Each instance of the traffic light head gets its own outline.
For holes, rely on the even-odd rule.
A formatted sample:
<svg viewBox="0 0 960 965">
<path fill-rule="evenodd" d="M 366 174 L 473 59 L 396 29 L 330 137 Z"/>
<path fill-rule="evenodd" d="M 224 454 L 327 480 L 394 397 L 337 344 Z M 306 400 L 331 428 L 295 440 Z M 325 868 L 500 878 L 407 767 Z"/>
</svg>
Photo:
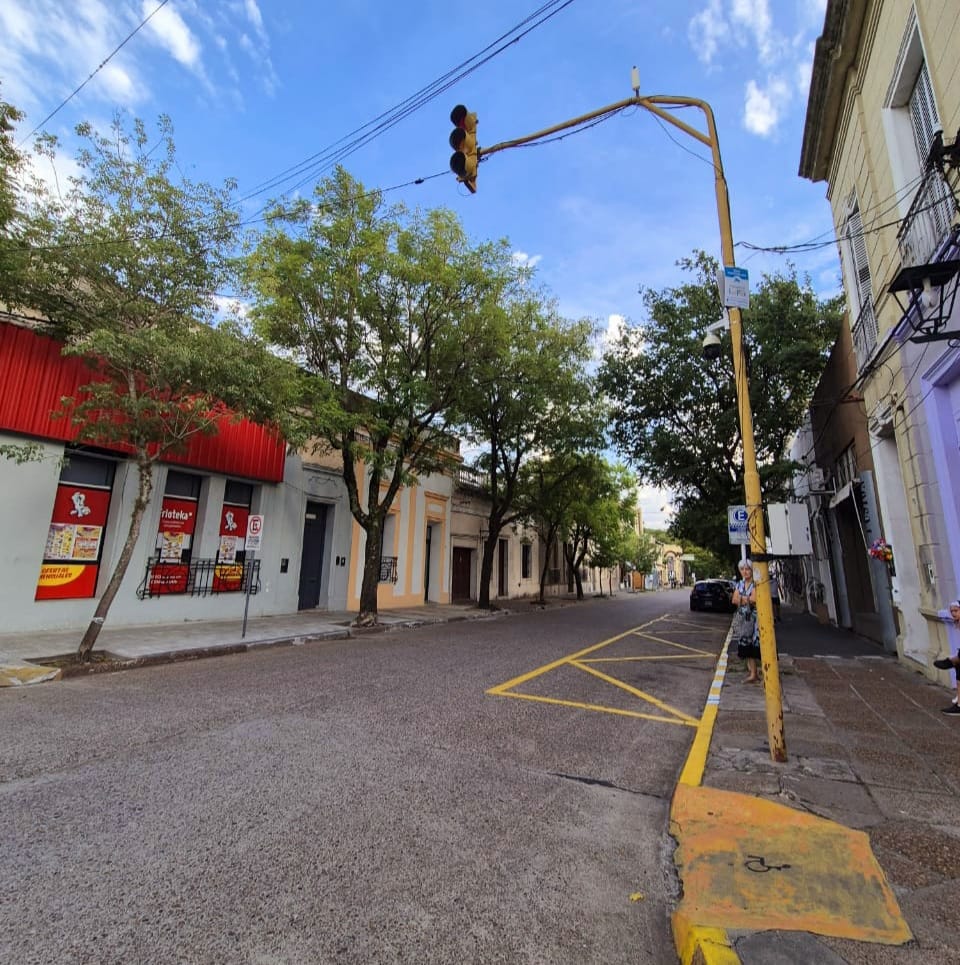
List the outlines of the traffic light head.
<svg viewBox="0 0 960 965">
<path fill-rule="evenodd" d="M 450 115 L 451 121 L 455 126 L 449 137 L 449 142 L 454 151 L 450 159 L 451 170 L 457 175 L 458 180 L 465 184 L 471 193 L 475 193 L 478 161 L 478 150 L 476 137 L 477 115 L 468 111 L 464 105 L 456 105 Z"/>
</svg>

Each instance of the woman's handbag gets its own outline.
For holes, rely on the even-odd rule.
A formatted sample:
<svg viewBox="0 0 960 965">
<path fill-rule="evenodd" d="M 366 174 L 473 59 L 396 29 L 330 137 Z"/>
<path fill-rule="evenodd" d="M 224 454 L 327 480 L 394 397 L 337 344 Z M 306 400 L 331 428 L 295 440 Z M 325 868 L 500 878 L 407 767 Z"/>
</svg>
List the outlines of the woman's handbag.
<svg viewBox="0 0 960 965">
<path fill-rule="evenodd" d="M 760 649 L 756 637 L 756 615 L 753 607 L 745 604 L 738 607 L 738 616 L 739 620 L 737 654 L 740 659 L 755 658 L 760 658 Z"/>
</svg>

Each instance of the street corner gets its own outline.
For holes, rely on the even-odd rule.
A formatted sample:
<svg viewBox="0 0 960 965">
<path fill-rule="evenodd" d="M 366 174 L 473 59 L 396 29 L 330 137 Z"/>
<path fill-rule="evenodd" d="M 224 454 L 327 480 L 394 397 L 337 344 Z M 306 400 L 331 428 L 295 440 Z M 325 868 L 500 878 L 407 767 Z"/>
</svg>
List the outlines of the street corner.
<svg viewBox="0 0 960 965">
<path fill-rule="evenodd" d="M 702 931 L 712 929 L 804 931 L 820 935 L 888 945 L 902 945 L 913 938 L 865 833 L 778 803 L 730 791 L 678 785 L 671 809 L 671 832 L 678 843 L 674 858 L 683 884 L 683 896 L 675 916 L 674 929 L 680 949 L 682 939 L 689 943 Z"/>
<path fill-rule="evenodd" d="M 62 672 L 59 668 L 30 663 L 0 653 L 0 687 L 15 687 L 57 680 L 61 678 Z"/>
</svg>

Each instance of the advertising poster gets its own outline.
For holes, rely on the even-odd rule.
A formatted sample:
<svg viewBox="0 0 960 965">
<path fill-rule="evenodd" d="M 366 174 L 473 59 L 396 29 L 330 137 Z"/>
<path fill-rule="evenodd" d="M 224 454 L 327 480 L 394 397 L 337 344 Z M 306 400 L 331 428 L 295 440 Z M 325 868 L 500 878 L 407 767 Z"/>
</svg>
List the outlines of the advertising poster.
<svg viewBox="0 0 960 965">
<path fill-rule="evenodd" d="M 159 564 L 154 567 L 150 576 L 150 595 L 178 594 L 187 592 L 189 580 L 189 564 L 183 555 L 191 548 L 197 514 L 197 501 L 188 498 L 165 496 L 162 503 L 156 545 L 159 552 Z"/>
<path fill-rule="evenodd" d="M 243 552 L 249 511 L 249 507 L 232 504 L 224 504 L 221 511 L 219 548 L 212 589 L 218 592 L 235 592 L 242 590 L 243 563 L 237 561 L 237 554 Z"/>
<path fill-rule="evenodd" d="M 44 551 L 44 559 L 36 588 L 35 599 L 70 599 L 89 598 L 95 595 L 103 536 L 108 514 L 111 494 L 111 489 L 63 483 L 59 483 Z"/>
</svg>

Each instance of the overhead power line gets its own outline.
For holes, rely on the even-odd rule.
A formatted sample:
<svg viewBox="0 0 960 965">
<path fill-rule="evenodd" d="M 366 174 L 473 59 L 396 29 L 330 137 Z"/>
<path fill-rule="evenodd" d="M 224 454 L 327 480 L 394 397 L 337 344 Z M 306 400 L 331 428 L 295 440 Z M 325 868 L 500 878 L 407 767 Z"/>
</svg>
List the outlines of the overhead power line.
<svg viewBox="0 0 960 965">
<path fill-rule="evenodd" d="M 114 56 L 167 4 L 170 0 L 161 0 L 157 7 L 138 24 L 121 42 L 114 50 L 110 52 L 80 85 L 76 88 L 27 135 L 20 142 L 21 146 L 46 125 L 69 101 L 75 97 Z"/>
<path fill-rule="evenodd" d="M 443 93 L 572 4 L 575 0 L 549 0 L 517 24 L 475 54 L 391 108 L 298 163 L 287 168 L 276 175 L 256 185 L 240 198 L 241 202 L 249 200 L 297 179 L 284 193 L 295 190 L 308 181 L 312 180 L 379 136 Z"/>
</svg>

